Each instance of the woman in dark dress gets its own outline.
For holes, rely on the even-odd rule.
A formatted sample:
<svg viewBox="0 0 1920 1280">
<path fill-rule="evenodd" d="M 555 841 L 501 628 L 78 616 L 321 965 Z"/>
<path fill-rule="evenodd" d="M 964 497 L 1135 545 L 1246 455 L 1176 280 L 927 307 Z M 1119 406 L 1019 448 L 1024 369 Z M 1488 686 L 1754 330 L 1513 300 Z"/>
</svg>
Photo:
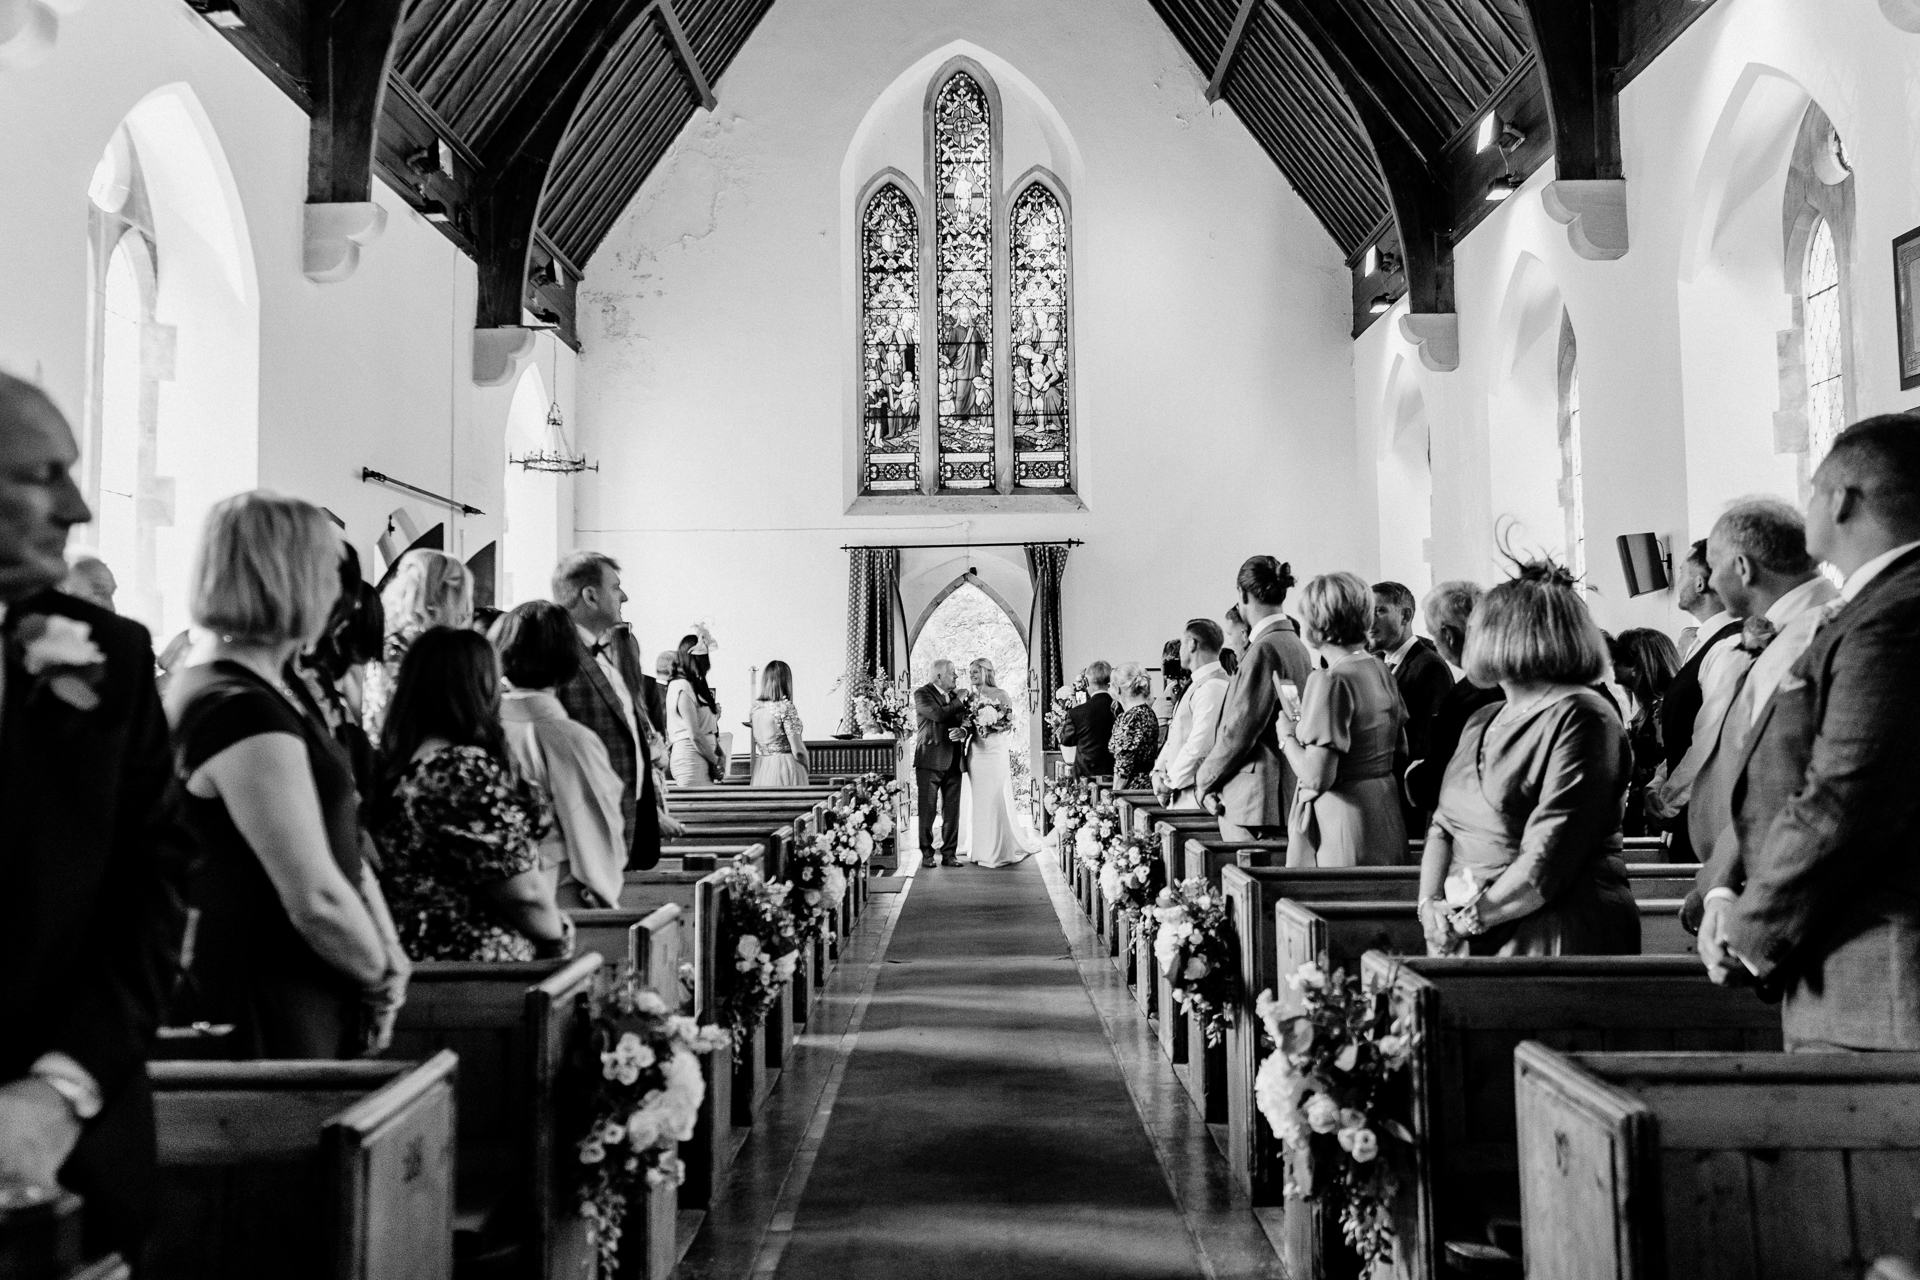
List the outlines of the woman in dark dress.
<svg viewBox="0 0 1920 1280">
<path fill-rule="evenodd" d="M 1152 767 L 1160 746 L 1160 723 L 1151 705 L 1151 681 L 1140 663 L 1130 662 L 1121 665 L 1115 673 L 1114 690 L 1123 708 L 1115 718 L 1108 745 L 1114 760 L 1114 786 L 1116 790 L 1144 789 L 1150 787 Z"/>
<path fill-rule="evenodd" d="M 543 790 L 517 775 L 500 721 L 500 672 L 494 650 L 485 637 L 466 629 L 435 628 L 420 632 L 403 660 L 382 737 L 382 792 L 372 812 L 400 938 L 415 960 L 518 961 L 566 956 L 572 950 L 572 922 L 559 911 L 538 848 L 553 819 Z"/>
<path fill-rule="evenodd" d="M 1633 763 L 1622 834 L 1631 837 L 1659 835 L 1661 828 L 1647 813 L 1646 797 L 1653 778 L 1665 755 L 1661 726 L 1663 699 L 1681 664 L 1677 648 L 1666 634 L 1647 628 L 1634 628 L 1623 632 L 1609 643 L 1616 680 L 1628 696 L 1628 706 L 1624 708 Z"/>
<path fill-rule="evenodd" d="M 166 694 L 176 773 L 184 788 L 183 818 L 205 854 L 191 902 L 198 913 L 190 965 L 174 1019 L 232 1025 L 217 1051 L 232 1058 L 342 1058 L 385 1048 L 410 969 L 369 866 L 351 763 L 335 738 L 309 714 L 284 677 L 289 658 L 319 637 L 339 590 L 339 542 L 323 511 L 297 500 L 255 491 L 228 499 L 210 512 L 195 568 L 190 613 L 204 633 Z"/>
<path fill-rule="evenodd" d="M 1422 860 L 1419 912 L 1431 955 L 1634 954 L 1640 949 L 1639 913 L 1625 878 L 1620 827 L 1631 762 L 1621 718 L 1594 685 L 1606 668 L 1605 644 L 1569 574 L 1552 564 L 1527 564 L 1515 579 L 1491 589 L 1472 612 L 1464 657 L 1469 678 L 1482 687 L 1500 684 L 1508 700 L 1473 713 L 1447 769 Z"/>
</svg>

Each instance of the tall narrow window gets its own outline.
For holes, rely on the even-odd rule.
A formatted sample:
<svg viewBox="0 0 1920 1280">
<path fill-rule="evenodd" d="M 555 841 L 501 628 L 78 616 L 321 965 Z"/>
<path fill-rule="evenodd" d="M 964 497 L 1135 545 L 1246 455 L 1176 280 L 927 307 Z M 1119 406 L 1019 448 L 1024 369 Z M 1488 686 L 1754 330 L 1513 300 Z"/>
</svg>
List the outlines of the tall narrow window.
<svg viewBox="0 0 1920 1280">
<path fill-rule="evenodd" d="M 1563 318 L 1559 358 L 1559 380 L 1560 406 L 1558 431 L 1561 468 L 1559 496 L 1564 522 L 1564 543 L 1567 566 L 1577 578 L 1584 579 L 1586 574 L 1585 526 L 1580 389 L 1576 342 L 1570 318 Z"/>
<path fill-rule="evenodd" d="M 1839 267 L 1832 231 L 1826 219 L 1816 221 L 1808 241 L 1803 278 L 1805 350 L 1804 357 L 1808 386 L 1807 418 L 1808 432 L 1808 465 L 1810 470 L 1824 458 L 1844 424 L 1845 408 Z"/>
<path fill-rule="evenodd" d="M 955 73 L 940 90 L 934 109 L 934 203 L 936 211 L 936 324 L 938 347 L 937 427 L 940 487 L 952 490 L 991 489 L 995 483 L 995 405 L 993 333 L 993 209 L 996 196 L 989 99 L 979 83 L 964 71 Z"/>
<path fill-rule="evenodd" d="M 864 488 L 871 492 L 914 492 L 920 486 L 920 267 L 918 221 L 912 202 L 899 187 L 890 183 L 877 189 L 867 204 L 862 227 L 862 272 Z"/>
<path fill-rule="evenodd" d="M 1012 345 L 1011 360 L 1015 487 L 1058 488 L 1067 486 L 1069 470 L 1068 357 L 1067 331 L 1068 259 L 1066 223 L 1059 198 L 1044 184 L 1035 180 L 1015 199 L 1010 216 Z"/>
</svg>

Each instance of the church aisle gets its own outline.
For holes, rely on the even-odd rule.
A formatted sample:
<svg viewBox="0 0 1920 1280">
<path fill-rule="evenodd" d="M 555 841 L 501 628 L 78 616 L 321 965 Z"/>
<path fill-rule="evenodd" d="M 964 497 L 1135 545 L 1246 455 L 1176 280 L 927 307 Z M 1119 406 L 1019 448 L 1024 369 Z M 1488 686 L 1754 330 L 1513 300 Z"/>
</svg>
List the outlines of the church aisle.
<svg viewBox="0 0 1920 1280">
<path fill-rule="evenodd" d="M 1036 858 L 1011 869 L 952 868 L 918 874 L 898 920 L 774 1274 L 790 1280 L 848 1277 L 1183 1277 L 1219 1274 L 1200 1260 L 1061 927 Z"/>
</svg>

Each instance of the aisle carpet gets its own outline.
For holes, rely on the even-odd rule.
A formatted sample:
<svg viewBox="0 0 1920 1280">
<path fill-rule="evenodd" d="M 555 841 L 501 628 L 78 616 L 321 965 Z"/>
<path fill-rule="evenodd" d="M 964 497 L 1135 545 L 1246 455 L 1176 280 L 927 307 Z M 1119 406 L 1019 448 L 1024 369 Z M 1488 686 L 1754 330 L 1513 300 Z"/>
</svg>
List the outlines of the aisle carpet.
<svg viewBox="0 0 1920 1280">
<path fill-rule="evenodd" d="M 1031 860 L 1011 869 L 947 868 L 919 874 L 906 900 L 777 1272 L 785 1280 L 908 1280 L 1199 1276 L 1202 1268 L 1072 958 L 1037 865 Z"/>
</svg>

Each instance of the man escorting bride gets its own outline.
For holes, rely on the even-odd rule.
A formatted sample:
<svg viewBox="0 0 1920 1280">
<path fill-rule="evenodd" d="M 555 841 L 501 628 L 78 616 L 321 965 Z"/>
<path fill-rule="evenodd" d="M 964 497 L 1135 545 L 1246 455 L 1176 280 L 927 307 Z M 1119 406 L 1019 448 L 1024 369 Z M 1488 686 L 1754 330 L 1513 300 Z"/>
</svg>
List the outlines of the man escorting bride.
<svg viewBox="0 0 1920 1280">
<path fill-rule="evenodd" d="M 969 677 L 975 705 L 991 703 L 1004 709 L 1003 728 L 983 733 L 976 729 L 970 736 L 958 834 L 961 853 L 979 867 L 1011 866 L 1034 854 L 1038 848 L 1015 809 L 1010 750 L 1013 723 L 1011 698 L 995 684 L 995 671 L 990 661 L 981 657 L 970 664 Z M 969 722 L 978 725 L 978 718 L 969 716 Z"/>
<path fill-rule="evenodd" d="M 992 663 L 978 658 L 969 667 L 970 694 L 955 694 L 956 674 L 952 662 L 942 658 L 933 664 L 933 679 L 913 694 L 917 718 L 915 765 L 920 799 L 919 830 L 923 869 L 956 864 L 961 856 L 977 865 L 992 867 L 1016 864 L 1038 850 L 1014 807 L 1010 750 L 1012 721 L 1012 699 L 996 685 Z M 1001 729 L 983 729 L 979 708 L 989 704 L 1002 708 Z M 936 805 L 941 819 L 941 841 L 936 847 L 932 833 Z"/>
</svg>

